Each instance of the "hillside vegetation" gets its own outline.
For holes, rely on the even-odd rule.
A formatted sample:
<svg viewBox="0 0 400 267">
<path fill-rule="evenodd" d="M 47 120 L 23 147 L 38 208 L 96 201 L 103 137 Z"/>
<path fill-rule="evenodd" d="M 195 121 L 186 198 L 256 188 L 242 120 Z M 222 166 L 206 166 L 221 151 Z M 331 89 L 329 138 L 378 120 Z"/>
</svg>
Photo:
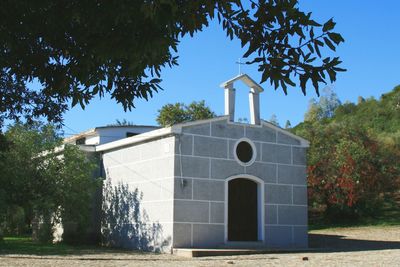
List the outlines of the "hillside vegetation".
<svg viewBox="0 0 400 267">
<path fill-rule="evenodd" d="M 333 122 L 344 122 L 362 126 L 380 137 L 392 138 L 398 145 L 400 141 L 400 86 L 396 86 L 390 93 L 383 94 L 379 100 L 372 98 L 367 99 L 359 98 L 358 104 L 350 103 L 346 103 L 338 107 L 335 111 L 335 115 L 332 119 Z"/>
<path fill-rule="evenodd" d="M 390 92 L 381 96 L 378 100 L 371 98 L 366 99 L 359 97 L 357 104 L 351 103 L 341 103 L 333 92 L 328 90 L 318 101 L 312 101 L 308 111 L 305 115 L 305 121 L 292 129 L 294 133 L 308 139 L 311 143 L 308 153 L 308 175 L 309 201 L 311 214 L 320 214 L 315 217 L 330 222 L 353 222 L 360 219 L 380 216 L 383 207 L 387 207 L 389 202 L 391 207 L 400 209 L 396 200 L 400 186 L 400 87 L 399 85 Z"/>
</svg>

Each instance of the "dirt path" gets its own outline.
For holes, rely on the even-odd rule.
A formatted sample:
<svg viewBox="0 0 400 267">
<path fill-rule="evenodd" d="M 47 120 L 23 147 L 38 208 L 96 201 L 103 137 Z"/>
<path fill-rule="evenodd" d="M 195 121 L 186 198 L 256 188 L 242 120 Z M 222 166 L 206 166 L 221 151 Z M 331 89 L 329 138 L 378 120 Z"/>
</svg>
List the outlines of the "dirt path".
<svg viewBox="0 0 400 267">
<path fill-rule="evenodd" d="M 59 267 L 88 266 L 177 266 L 181 267 L 190 266 L 309 266 L 400 266 L 400 227 L 363 227 L 361 228 L 343 228 L 313 231 L 310 234 L 310 245 L 315 251 L 296 253 L 280 253 L 257 255 L 222 257 L 187 259 L 165 254 L 159 255 L 144 253 L 106 253 L 88 254 L 76 256 L 41 256 L 19 255 L 0 255 L 0 266 L 55 266 Z"/>
</svg>

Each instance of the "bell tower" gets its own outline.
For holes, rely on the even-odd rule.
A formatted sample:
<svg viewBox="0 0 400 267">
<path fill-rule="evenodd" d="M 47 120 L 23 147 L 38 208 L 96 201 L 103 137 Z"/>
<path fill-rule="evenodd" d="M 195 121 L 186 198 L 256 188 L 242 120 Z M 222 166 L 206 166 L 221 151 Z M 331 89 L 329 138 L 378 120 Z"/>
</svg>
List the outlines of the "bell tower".
<svg viewBox="0 0 400 267">
<path fill-rule="evenodd" d="M 224 91 L 225 101 L 225 115 L 229 115 L 229 120 L 233 122 L 235 113 L 235 93 L 234 82 L 240 80 L 250 88 L 249 93 L 250 120 L 250 124 L 259 125 L 260 123 L 260 104 L 259 93 L 263 92 L 263 88 L 251 78 L 246 74 L 241 74 L 221 84 L 220 87 L 224 88 L 225 92 Z"/>
</svg>

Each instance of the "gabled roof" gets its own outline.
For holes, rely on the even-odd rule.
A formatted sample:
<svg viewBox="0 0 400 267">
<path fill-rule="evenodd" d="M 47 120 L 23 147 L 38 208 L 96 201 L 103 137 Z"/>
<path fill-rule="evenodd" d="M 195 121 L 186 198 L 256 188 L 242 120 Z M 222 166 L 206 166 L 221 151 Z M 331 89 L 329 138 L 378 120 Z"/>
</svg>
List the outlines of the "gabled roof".
<svg viewBox="0 0 400 267">
<path fill-rule="evenodd" d="M 66 138 L 64 138 L 63 142 L 66 143 L 70 143 L 75 141 L 81 138 L 86 137 L 94 136 L 98 135 L 98 130 L 109 129 L 116 129 L 120 128 L 125 129 L 130 129 L 134 130 L 136 128 L 148 128 L 149 131 L 159 129 L 161 128 L 157 126 L 141 125 L 109 125 L 107 126 L 101 126 L 93 128 Z"/>
<path fill-rule="evenodd" d="M 297 140 L 300 141 L 301 146 L 308 147 L 309 147 L 310 143 L 309 141 L 288 131 L 267 121 L 263 120 L 261 120 L 261 124 L 268 127 L 276 130 Z"/>
<path fill-rule="evenodd" d="M 247 86 L 256 90 L 260 93 L 264 91 L 264 89 L 256 82 L 249 76 L 246 74 L 241 74 L 227 81 L 223 82 L 220 86 L 220 87 L 225 88 L 234 83 L 235 81 L 240 80 L 247 85 Z"/>
<path fill-rule="evenodd" d="M 96 134 L 96 128 L 91 128 L 93 129 L 90 129 L 80 133 L 74 135 L 66 138 L 64 138 L 63 143 L 69 143 L 81 138 L 91 136 L 95 136 Z"/>
<path fill-rule="evenodd" d="M 157 129 L 161 128 L 161 127 L 150 125 L 139 125 L 133 124 L 131 125 L 113 125 L 99 126 L 95 128 L 95 130 L 99 129 L 116 128 L 148 128 Z"/>
<path fill-rule="evenodd" d="M 225 120 L 230 124 L 234 124 L 245 125 L 248 127 L 260 127 L 260 125 L 257 125 L 245 123 L 233 122 L 229 121 L 229 115 L 225 115 L 223 116 L 219 116 L 214 118 L 203 120 L 194 121 L 190 122 L 186 122 L 174 125 L 173 127 L 179 128 L 179 131 L 181 131 L 181 128 L 184 127 L 192 126 L 210 122 L 217 121 Z M 300 142 L 301 146 L 308 147 L 309 147 L 310 142 L 307 140 L 288 131 L 267 121 L 263 120 L 261 120 L 261 126 L 265 126 L 269 128 L 273 129 L 284 134 L 297 140 Z"/>
<path fill-rule="evenodd" d="M 122 139 L 112 142 L 101 145 L 96 146 L 96 151 L 104 151 L 113 149 L 134 144 L 148 141 L 162 137 L 169 136 L 182 133 L 182 128 L 197 125 L 219 121 L 226 121 L 230 124 L 238 124 L 243 125 L 243 123 L 231 122 L 229 120 L 229 116 L 221 116 L 209 119 L 181 123 L 168 127 L 159 129 L 134 136 Z M 305 139 L 291 133 L 285 130 L 266 121 L 262 121 L 262 125 L 244 124 L 250 127 L 256 127 L 260 128 L 263 125 L 273 129 L 291 137 L 300 141 L 301 146 L 305 147 L 309 147 L 309 142 Z"/>
</svg>

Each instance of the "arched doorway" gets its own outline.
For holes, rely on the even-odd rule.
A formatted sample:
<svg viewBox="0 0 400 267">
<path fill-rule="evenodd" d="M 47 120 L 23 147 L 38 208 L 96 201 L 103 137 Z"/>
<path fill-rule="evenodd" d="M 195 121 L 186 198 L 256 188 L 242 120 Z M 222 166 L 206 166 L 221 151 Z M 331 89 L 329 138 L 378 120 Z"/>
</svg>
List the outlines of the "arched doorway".
<svg viewBox="0 0 400 267">
<path fill-rule="evenodd" d="M 261 180 L 255 177 L 233 177 L 227 180 L 227 184 L 226 235 L 226 241 L 258 241 L 263 240 L 263 201 L 262 192 L 263 186 Z"/>
</svg>

